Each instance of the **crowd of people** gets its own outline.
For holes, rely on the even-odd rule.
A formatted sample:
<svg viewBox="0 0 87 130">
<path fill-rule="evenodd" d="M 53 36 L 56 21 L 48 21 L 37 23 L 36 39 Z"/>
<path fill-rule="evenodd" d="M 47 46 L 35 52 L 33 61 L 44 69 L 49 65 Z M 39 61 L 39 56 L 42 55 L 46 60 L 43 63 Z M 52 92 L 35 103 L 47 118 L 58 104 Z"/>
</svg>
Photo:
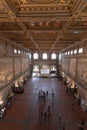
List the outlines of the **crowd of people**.
<svg viewBox="0 0 87 130">
<path fill-rule="evenodd" d="M 39 90 L 38 95 L 38 103 L 39 109 L 38 107 L 39 115 L 39 120 L 42 121 L 49 122 L 49 124 L 51 119 L 52 119 L 53 114 L 54 100 L 55 96 L 53 90 L 51 96 L 53 98 L 50 98 L 50 104 L 49 101 L 49 97 L 50 93 L 49 95 L 48 91 Z M 60 124 L 62 120 L 61 119 L 61 115 L 59 112 L 58 119 L 58 120 Z M 65 122 L 62 126 L 62 130 L 65 130 L 66 124 L 65 126 Z"/>
<path fill-rule="evenodd" d="M 48 91 L 39 90 L 38 93 L 38 103 L 39 109 L 38 107 L 39 120 L 42 121 L 49 122 L 50 123 L 51 118 L 52 120 L 53 112 L 54 103 L 55 99 L 54 101 L 55 98 L 55 95 L 53 91 L 52 90 L 51 97 L 50 96 L 50 94 Z M 58 118 L 58 120 L 61 125 L 61 130 L 66 130 L 66 125 L 62 120 L 61 113 L 59 113 Z M 77 130 L 84 130 L 84 119 L 82 119 L 81 123 L 78 125 Z M 71 106 L 72 104 L 72 109 L 74 107 L 74 103 L 72 101 Z M 50 101 L 49 103 L 49 98 L 50 97 Z"/>
</svg>

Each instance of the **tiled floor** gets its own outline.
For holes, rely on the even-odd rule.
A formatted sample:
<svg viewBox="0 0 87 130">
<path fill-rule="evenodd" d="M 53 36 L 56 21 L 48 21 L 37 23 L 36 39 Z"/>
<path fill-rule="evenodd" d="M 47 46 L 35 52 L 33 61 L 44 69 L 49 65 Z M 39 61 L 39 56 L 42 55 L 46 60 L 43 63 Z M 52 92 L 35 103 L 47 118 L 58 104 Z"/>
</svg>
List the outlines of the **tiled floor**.
<svg viewBox="0 0 87 130">
<path fill-rule="evenodd" d="M 11 106 L 9 106 L 5 115 L 3 119 L 1 120 L 0 121 L 0 130 L 63 130 L 63 127 L 62 129 L 64 122 L 66 125 L 66 130 L 78 130 L 78 124 L 82 121 L 80 120 L 85 119 L 85 123 L 84 130 L 87 130 L 87 113 L 83 111 L 81 107 L 77 104 L 74 98 L 71 94 L 66 92 L 66 86 L 63 85 L 62 81 L 60 81 L 56 78 L 44 78 L 36 79 L 38 78 L 34 78 L 28 80 L 25 86 L 25 90 L 23 94 L 15 95 L 14 100 Z M 42 103 L 43 105 L 43 111 L 45 112 L 47 109 L 48 105 L 51 105 L 51 116 L 49 120 L 46 118 L 45 120 L 43 116 L 42 119 L 39 115 L 39 107 Z M 38 94 L 39 90 L 48 91 L 48 97 L 46 97 L 46 101 L 44 104 L 42 100 L 38 101 Z M 59 112 L 61 115 L 62 119 L 61 123 L 58 119 Z M 55 93 L 54 98 L 52 98 L 52 92 L 54 92 Z M 72 100 L 74 103 L 73 109 L 72 106 Z M 52 102 L 53 100 L 53 104 L 52 106 Z"/>
</svg>

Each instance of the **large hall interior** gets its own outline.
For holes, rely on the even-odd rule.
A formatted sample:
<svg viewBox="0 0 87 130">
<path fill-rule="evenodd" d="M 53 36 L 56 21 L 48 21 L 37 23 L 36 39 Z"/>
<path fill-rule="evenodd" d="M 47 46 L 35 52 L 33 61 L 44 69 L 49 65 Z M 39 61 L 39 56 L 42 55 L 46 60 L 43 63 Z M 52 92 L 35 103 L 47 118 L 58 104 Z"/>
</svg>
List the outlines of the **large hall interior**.
<svg viewBox="0 0 87 130">
<path fill-rule="evenodd" d="M 3 130 L 87 130 L 87 0 L 0 0 L 0 129 Z"/>
</svg>

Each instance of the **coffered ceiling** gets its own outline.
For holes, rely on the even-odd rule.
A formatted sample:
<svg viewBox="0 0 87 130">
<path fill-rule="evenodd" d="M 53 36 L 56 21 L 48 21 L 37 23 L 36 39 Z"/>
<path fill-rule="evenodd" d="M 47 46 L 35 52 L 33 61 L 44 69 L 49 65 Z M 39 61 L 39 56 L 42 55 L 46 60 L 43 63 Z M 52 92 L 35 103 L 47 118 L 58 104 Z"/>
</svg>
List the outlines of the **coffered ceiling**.
<svg viewBox="0 0 87 130">
<path fill-rule="evenodd" d="M 77 42 L 86 38 L 87 36 L 87 0 L 0 0 L 0 37 L 4 39 L 8 39 L 9 41 L 14 42 L 28 48 L 32 51 L 45 51 L 58 52 L 66 47 L 76 43 Z"/>
</svg>

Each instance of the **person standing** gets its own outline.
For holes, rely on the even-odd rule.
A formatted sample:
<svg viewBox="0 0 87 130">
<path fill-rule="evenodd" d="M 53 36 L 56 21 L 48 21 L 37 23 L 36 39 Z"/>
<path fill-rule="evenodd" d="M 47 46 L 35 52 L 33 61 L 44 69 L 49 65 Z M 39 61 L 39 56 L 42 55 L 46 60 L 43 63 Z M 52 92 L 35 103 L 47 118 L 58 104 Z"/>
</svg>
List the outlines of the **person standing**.
<svg viewBox="0 0 87 130">
<path fill-rule="evenodd" d="M 84 123 L 84 119 L 82 119 L 81 124 L 83 127 Z"/>
<path fill-rule="evenodd" d="M 59 112 L 58 118 L 61 123 L 61 114 Z"/>
<path fill-rule="evenodd" d="M 52 98 L 54 98 L 54 92 L 52 92 Z"/>
<path fill-rule="evenodd" d="M 66 126 L 64 122 L 63 126 L 63 130 L 65 130 L 65 126 Z"/>
</svg>

